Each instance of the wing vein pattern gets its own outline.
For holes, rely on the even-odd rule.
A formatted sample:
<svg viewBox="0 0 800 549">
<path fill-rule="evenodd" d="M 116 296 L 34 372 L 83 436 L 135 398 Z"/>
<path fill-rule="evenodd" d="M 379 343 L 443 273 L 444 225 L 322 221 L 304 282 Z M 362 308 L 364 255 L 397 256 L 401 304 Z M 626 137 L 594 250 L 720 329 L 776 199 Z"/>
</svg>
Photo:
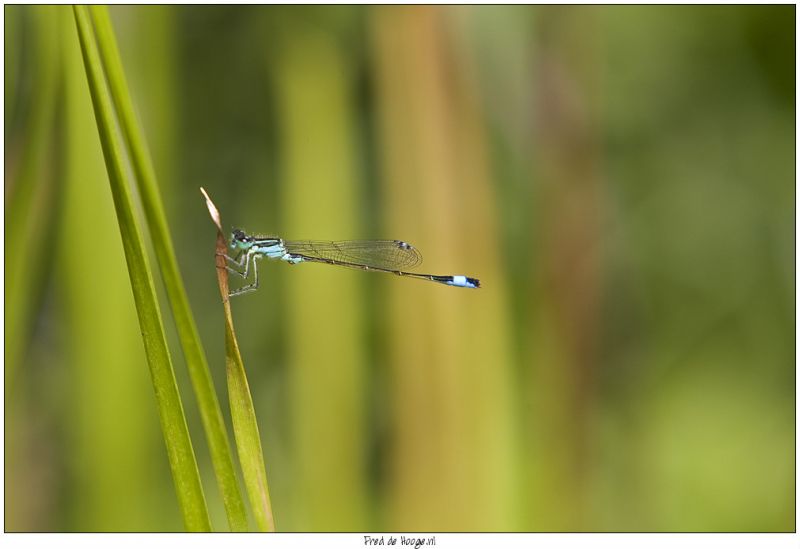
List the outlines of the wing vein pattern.
<svg viewBox="0 0 800 549">
<path fill-rule="evenodd" d="M 314 258 L 375 267 L 392 270 L 400 270 L 409 269 L 419 265 L 422 261 L 422 256 L 418 250 L 405 242 L 397 240 L 352 240 L 350 241 L 285 241 L 284 245 L 288 253 Z"/>
</svg>

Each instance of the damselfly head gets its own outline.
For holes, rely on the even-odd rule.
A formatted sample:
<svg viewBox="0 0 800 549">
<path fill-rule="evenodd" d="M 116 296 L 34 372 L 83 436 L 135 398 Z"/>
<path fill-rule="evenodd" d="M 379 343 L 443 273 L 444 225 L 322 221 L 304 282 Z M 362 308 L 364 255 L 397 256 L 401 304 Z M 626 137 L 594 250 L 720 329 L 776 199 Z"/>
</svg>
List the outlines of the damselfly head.
<svg viewBox="0 0 800 549">
<path fill-rule="evenodd" d="M 232 232 L 230 246 L 232 248 L 247 248 L 251 242 L 252 242 L 253 238 L 247 235 L 242 230 L 238 229 L 234 229 Z"/>
</svg>

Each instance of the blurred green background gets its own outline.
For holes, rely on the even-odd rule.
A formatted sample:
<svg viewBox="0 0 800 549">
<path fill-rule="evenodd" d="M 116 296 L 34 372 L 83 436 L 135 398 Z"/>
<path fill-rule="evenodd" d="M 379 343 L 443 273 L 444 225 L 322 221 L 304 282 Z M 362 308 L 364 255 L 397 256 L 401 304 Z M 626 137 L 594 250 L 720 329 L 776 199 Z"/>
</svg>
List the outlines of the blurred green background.
<svg viewBox="0 0 800 549">
<path fill-rule="evenodd" d="M 238 335 L 259 420 L 276 519 L 281 531 L 413 530 L 418 531 L 790 531 L 795 529 L 795 126 L 795 6 L 607 7 L 193 7 L 117 6 L 110 8 L 129 82 L 152 153 L 185 283 L 226 414 L 223 325 L 214 268 L 214 231 L 198 188 L 206 187 L 229 225 L 293 239 L 399 238 L 415 244 L 426 257 L 422 272 L 476 275 L 485 287 L 475 292 L 326 266 L 262 263 L 262 289 L 233 302 Z M 5 530 L 180 530 L 182 525 L 166 457 L 71 11 L 68 7 L 5 6 Z M 202 428 L 166 303 L 162 299 L 179 382 L 215 528 L 227 527 Z"/>
</svg>

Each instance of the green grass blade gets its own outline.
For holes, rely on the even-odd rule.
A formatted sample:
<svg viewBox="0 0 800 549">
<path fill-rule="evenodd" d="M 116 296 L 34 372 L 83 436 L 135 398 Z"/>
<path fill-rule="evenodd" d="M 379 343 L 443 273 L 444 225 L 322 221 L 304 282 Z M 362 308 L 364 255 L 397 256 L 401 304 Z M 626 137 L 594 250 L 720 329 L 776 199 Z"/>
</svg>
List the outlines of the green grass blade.
<svg viewBox="0 0 800 549">
<path fill-rule="evenodd" d="M 112 199 L 106 187 L 107 176 L 71 7 L 59 5 L 61 33 L 60 42 L 64 63 L 64 118 L 59 142 L 65 158 L 62 174 L 63 195 L 54 246 L 57 258 L 54 274 L 59 300 L 59 322 L 66 344 L 64 356 L 65 378 L 60 416 L 66 438 L 63 449 L 71 493 L 79 494 L 69 505 L 64 529 L 71 531 L 158 531 L 174 525 L 174 515 L 163 511 L 162 505 L 154 505 L 152 490 L 157 489 L 169 499 L 169 486 L 164 490 L 156 487 L 158 469 L 147 457 L 163 452 L 158 436 L 158 422 L 155 409 L 140 403 L 151 403 L 152 387 L 140 367 L 146 360 L 138 328 L 123 251 L 120 247 L 117 225 Z M 102 276 L 87 276 L 87 258 L 94 256 L 103 249 Z M 113 318 L 114 322 L 104 323 L 101 337 L 97 337 L 97 318 Z M 125 494 L 125 505 L 108 505 L 120 494 Z M 97 368 L 98 364 L 113 364 L 114 368 Z M 175 506 L 171 499 L 163 504 Z"/>
<path fill-rule="evenodd" d="M 260 531 L 275 532 L 275 527 L 258 427 L 251 395 L 234 329 L 229 299 L 228 273 L 224 257 L 219 254 L 227 254 L 227 247 L 218 211 L 206 193 L 201 189 L 206 199 L 209 211 L 218 229 L 216 245 L 216 263 L 219 286 L 223 302 L 225 323 L 226 369 L 233 427 L 244 480 L 257 525 Z"/>
<path fill-rule="evenodd" d="M 74 6 L 74 13 L 94 109 L 116 211 L 131 284 L 135 300 L 138 318 L 155 392 L 161 423 L 179 503 L 187 531 L 209 531 L 211 527 L 198 470 L 167 346 L 151 272 L 145 252 L 140 229 L 133 210 L 130 186 L 125 170 L 121 139 L 116 130 L 114 109 L 104 75 L 87 8 L 83 6 Z"/>
<path fill-rule="evenodd" d="M 130 153 L 133 167 L 138 181 L 142 203 L 179 336 L 209 444 L 213 466 L 222 496 L 230 528 L 234 531 L 247 531 L 246 511 L 235 474 L 228 436 L 208 365 L 182 281 L 150 154 L 135 114 L 107 7 L 96 5 L 90 8 L 96 31 L 100 54 L 108 79 L 112 97 Z"/>
</svg>

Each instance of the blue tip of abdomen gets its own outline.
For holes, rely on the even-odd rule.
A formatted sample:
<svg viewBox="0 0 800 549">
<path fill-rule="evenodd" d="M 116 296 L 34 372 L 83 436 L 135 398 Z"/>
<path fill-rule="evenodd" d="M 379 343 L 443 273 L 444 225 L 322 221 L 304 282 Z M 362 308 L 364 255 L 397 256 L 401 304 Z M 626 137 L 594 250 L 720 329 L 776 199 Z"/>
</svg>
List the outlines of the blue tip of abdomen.
<svg viewBox="0 0 800 549">
<path fill-rule="evenodd" d="M 480 282 L 478 279 L 464 276 L 462 275 L 455 275 L 445 284 L 458 287 L 473 288 L 475 289 L 480 288 Z"/>
</svg>

